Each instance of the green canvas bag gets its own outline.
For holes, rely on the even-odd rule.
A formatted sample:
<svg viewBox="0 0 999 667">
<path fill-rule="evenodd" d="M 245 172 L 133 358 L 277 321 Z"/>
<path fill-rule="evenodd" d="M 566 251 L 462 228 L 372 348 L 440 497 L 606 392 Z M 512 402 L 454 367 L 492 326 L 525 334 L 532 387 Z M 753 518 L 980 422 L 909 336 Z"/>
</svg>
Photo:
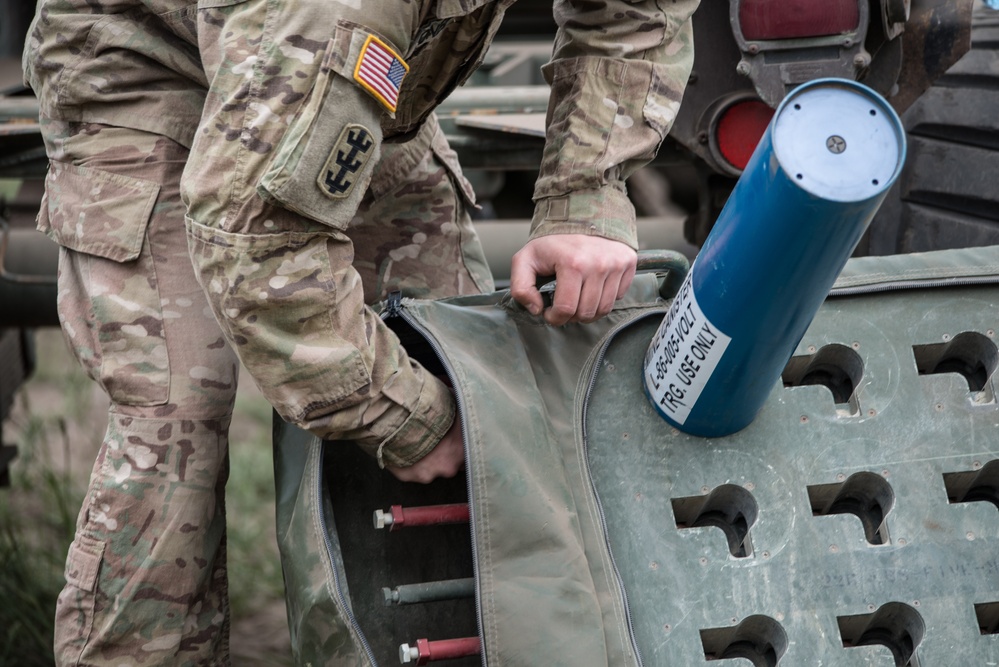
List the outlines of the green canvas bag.
<svg viewBox="0 0 999 667">
<path fill-rule="evenodd" d="M 754 423 L 734 435 L 709 440 L 681 434 L 658 417 L 642 391 L 642 360 L 685 266 L 673 256 L 670 272 L 641 275 L 608 317 L 594 324 L 550 328 L 515 304 L 506 292 L 436 301 L 391 300 L 383 313 L 415 358 L 454 383 L 467 450 L 465 477 L 426 486 L 398 483 L 348 443 L 323 442 L 278 421 L 275 426 L 277 521 L 295 656 L 300 665 L 398 665 L 400 644 L 479 636 L 482 654 L 442 665 L 692 665 L 740 657 L 754 665 L 981 664 L 999 657 L 999 516 L 999 415 L 995 395 L 999 314 L 999 247 L 850 260 Z M 376 509 L 468 502 L 470 523 L 383 530 L 371 525 Z M 472 577 L 475 596 L 411 605 L 386 605 L 384 588 Z"/>
</svg>

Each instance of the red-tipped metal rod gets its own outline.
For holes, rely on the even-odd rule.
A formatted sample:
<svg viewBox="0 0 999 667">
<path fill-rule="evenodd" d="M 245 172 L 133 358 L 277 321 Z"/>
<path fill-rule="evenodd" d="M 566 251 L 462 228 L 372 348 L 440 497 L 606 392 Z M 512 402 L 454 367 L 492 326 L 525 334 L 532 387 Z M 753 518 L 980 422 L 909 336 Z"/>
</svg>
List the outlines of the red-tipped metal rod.
<svg viewBox="0 0 999 667">
<path fill-rule="evenodd" d="M 465 523 L 469 523 L 469 508 L 467 504 L 443 504 L 420 507 L 404 507 L 397 505 L 390 506 L 390 511 L 376 510 L 373 516 L 374 528 L 381 529 L 387 526 L 392 531 L 406 527 Z"/>
<path fill-rule="evenodd" d="M 399 652 L 401 663 L 414 663 L 418 665 L 424 665 L 432 662 L 477 655 L 482 651 L 479 637 L 469 637 L 445 640 L 431 641 L 424 639 L 417 639 L 415 647 L 408 644 L 401 644 Z"/>
</svg>

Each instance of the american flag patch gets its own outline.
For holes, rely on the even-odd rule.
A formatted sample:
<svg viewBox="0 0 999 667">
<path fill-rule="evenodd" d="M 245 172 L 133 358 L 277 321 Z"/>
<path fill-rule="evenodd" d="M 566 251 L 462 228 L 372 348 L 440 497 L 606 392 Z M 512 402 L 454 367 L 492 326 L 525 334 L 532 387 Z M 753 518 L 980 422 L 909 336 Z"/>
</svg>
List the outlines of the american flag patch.
<svg viewBox="0 0 999 667">
<path fill-rule="evenodd" d="M 396 113 L 399 91 L 409 67 L 389 46 L 373 35 L 369 35 L 363 46 L 354 71 L 354 79 L 359 83 L 391 112 Z"/>
</svg>

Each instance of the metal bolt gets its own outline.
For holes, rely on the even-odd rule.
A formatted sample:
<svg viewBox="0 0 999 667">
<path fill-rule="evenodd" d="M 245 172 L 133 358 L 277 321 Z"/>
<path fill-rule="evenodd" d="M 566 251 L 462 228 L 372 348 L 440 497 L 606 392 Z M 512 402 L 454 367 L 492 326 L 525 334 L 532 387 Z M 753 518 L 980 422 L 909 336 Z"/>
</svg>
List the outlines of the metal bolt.
<svg viewBox="0 0 999 667">
<path fill-rule="evenodd" d="M 755 44 L 749 44 L 747 48 L 747 51 L 751 54 L 756 55 L 759 51 L 759 45 Z"/>
<path fill-rule="evenodd" d="M 375 510 L 373 517 L 374 529 L 382 529 L 388 526 L 391 526 L 393 522 L 393 518 L 391 512 L 385 512 L 382 510 Z"/>
<path fill-rule="evenodd" d="M 832 135 L 827 139 L 826 144 L 828 150 L 835 154 L 842 154 L 847 148 L 846 142 L 840 135 Z"/>
<path fill-rule="evenodd" d="M 401 663 L 409 663 L 419 659 L 420 655 L 419 650 L 416 646 L 410 646 L 407 642 L 399 646 L 399 655 Z"/>
<path fill-rule="evenodd" d="M 751 71 L 751 66 L 745 60 L 741 60 L 736 67 L 736 73 L 742 76 L 748 76 Z"/>
<path fill-rule="evenodd" d="M 870 64 L 870 57 L 865 54 L 858 54 L 854 56 L 853 62 L 854 66 L 858 69 L 862 69 L 866 67 Z"/>
<path fill-rule="evenodd" d="M 388 587 L 383 587 L 382 590 L 384 604 L 388 606 L 398 602 L 399 600 L 399 593 L 397 589 L 392 589 Z"/>
</svg>

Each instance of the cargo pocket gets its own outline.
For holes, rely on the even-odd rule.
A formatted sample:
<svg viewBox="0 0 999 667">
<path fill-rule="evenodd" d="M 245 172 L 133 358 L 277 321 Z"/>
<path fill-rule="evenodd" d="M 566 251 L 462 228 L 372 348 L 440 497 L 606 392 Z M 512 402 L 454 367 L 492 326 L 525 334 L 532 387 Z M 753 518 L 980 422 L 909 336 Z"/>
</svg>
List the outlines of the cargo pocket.
<svg viewBox="0 0 999 667">
<path fill-rule="evenodd" d="M 336 234 L 292 233 L 257 235 L 224 232 L 188 220 L 188 235 L 193 261 L 210 292 L 218 320 L 263 394 L 285 420 L 297 424 L 338 405 L 370 382 L 370 373 L 360 350 L 337 332 L 363 329 L 360 320 L 348 320 L 353 316 L 361 317 L 360 309 L 344 308 L 339 299 L 351 290 L 349 271 L 334 271 L 330 248 L 350 247 L 348 243 L 338 242 Z M 350 265 L 343 255 L 337 258 L 336 267 Z"/>
<path fill-rule="evenodd" d="M 363 52 L 373 40 L 395 51 L 389 42 L 349 22 L 341 21 L 327 47 L 321 67 L 309 96 L 291 121 L 258 185 L 258 192 L 262 198 L 341 231 L 345 229 L 358 207 L 371 179 L 373 167 L 379 159 L 383 135 L 380 121 L 393 109 L 355 78 Z"/>
<path fill-rule="evenodd" d="M 46 196 L 38 218 L 38 228 L 61 246 L 58 307 L 63 330 L 80 363 L 116 404 L 143 406 L 159 405 L 167 402 L 169 390 L 169 364 L 155 267 L 146 247 L 146 230 L 160 189 L 156 183 L 66 163 L 53 162 L 46 177 Z"/>
<path fill-rule="evenodd" d="M 56 656 L 62 664 L 77 664 L 81 655 L 91 638 L 95 621 L 98 577 L 103 560 L 104 543 L 84 535 L 78 535 L 69 548 L 64 573 L 66 585 L 60 594 L 55 615 L 54 647 Z"/>
<path fill-rule="evenodd" d="M 70 585 L 92 594 L 96 591 L 96 587 L 104 552 L 105 543 L 81 534 L 76 539 L 71 545 L 68 554 L 64 574 L 66 582 Z"/>
</svg>

